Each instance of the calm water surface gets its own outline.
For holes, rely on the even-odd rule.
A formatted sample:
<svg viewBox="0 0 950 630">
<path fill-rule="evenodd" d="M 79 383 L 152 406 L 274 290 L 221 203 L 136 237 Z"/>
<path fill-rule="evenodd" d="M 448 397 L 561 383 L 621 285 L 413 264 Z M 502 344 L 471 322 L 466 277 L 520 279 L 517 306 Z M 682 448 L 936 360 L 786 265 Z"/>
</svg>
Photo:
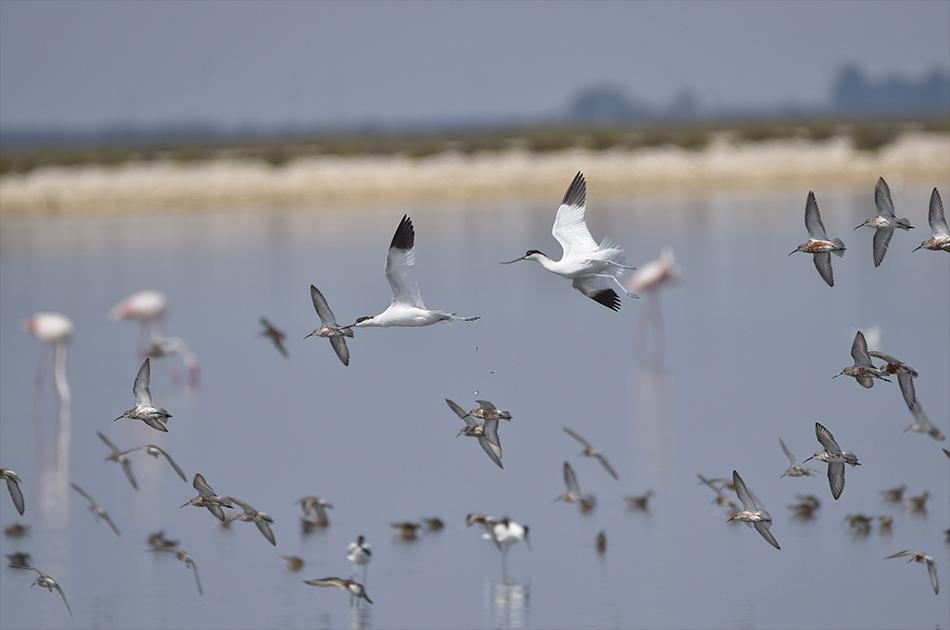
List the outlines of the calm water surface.
<svg viewBox="0 0 950 630">
<path fill-rule="evenodd" d="M 29 588 L 30 573 L 0 568 L 0 624 L 5 628 L 258 628 L 477 628 L 623 627 L 856 628 L 947 627 L 948 599 L 932 595 L 924 567 L 881 559 L 897 550 L 919 548 L 934 556 L 948 591 L 948 460 L 929 437 L 901 432 L 911 420 L 895 384 L 880 383 L 871 390 L 831 376 L 847 363 L 854 330 L 879 328 L 882 348 L 918 369 L 917 392 L 932 420 L 950 433 L 950 256 L 911 251 L 925 230 L 896 234 L 882 268 L 871 266 L 870 231 L 850 232 L 873 208 L 869 190 L 818 191 L 825 224 L 850 247 L 834 264 L 837 287 L 824 286 L 806 255 L 785 256 L 804 237 L 802 192 L 602 202 L 593 191 L 589 222 L 596 238 L 609 233 L 623 244 L 634 264 L 653 259 L 667 242 L 675 248 L 684 279 L 661 296 L 662 330 L 642 330 L 648 300 L 625 300 L 621 313 L 610 313 L 533 264 L 496 265 L 533 247 L 558 255 L 549 233 L 554 207 L 511 205 L 411 209 L 417 232 L 417 272 L 429 306 L 484 316 L 481 321 L 418 329 L 360 330 L 351 344 L 352 364 L 344 369 L 323 339 L 302 339 L 316 325 L 307 285 L 319 285 L 341 320 L 381 311 L 390 300 L 382 269 L 386 247 L 404 208 L 350 211 L 275 209 L 256 212 L 139 218 L 3 220 L 0 243 L 0 462 L 22 475 L 27 503 L 26 518 L 18 519 L 5 493 L 0 498 L 2 526 L 21 520 L 32 527 L 28 538 L 0 540 L 3 554 L 22 550 L 63 585 L 76 615 L 71 622 L 56 595 Z M 172 301 L 166 329 L 191 341 L 201 360 L 201 384 L 193 390 L 174 382 L 179 368 L 170 360 L 153 365 L 153 395 L 174 414 L 167 436 L 133 423 L 111 421 L 131 404 L 130 385 L 137 366 L 135 325 L 108 321 L 108 308 L 124 295 L 143 288 L 163 289 Z M 177 508 L 195 493 L 164 464 L 139 454 L 133 461 L 141 489 L 133 491 L 94 434 L 99 429 L 124 448 L 152 441 L 168 449 L 188 474 L 201 471 L 219 493 L 238 496 L 275 517 L 276 549 L 248 523 L 221 529 L 205 510 Z M 62 311 L 76 323 L 68 370 L 73 392 L 69 461 L 56 455 L 56 403 L 48 377 L 37 407 L 34 385 L 39 343 L 20 329 L 23 318 L 38 310 Z M 825 477 L 784 479 L 780 435 L 802 460 L 815 449 L 814 420 L 821 420 L 865 465 L 848 471 L 844 496 L 833 502 Z M 746 526 L 730 524 L 694 475 L 726 476 L 736 467 L 773 515 L 778 552 Z M 502 430 L 506 470 L 496 469 L 473 441 L 453 438 L 460 424 L 442 399 L 471 403 L 476 391 L 516 415 Z M 302 585 L 301 579 L 350 574 L 344 547 L 362 532 L 374 546 L 366 587 L 375 605 L 352 608 L 344 593 Z M 531 526 L 532 548 L 514 547 L 505 567 L 498 552 L 463 523 L 471 511 L 510 516 Z M 145 553 L 145 536 L 158 528 L 180 541 L 199 565 L 206 593 L 199 598 L 188 570 L 173 558 Z M 583 490 L 598 494 L 598 508 L 588 516 L 552 499 L 562 491 L 561 464 L 572 460 Z M 294 500 L 315 493 L 334 503 L 329 529 L 303 537 Z M 432 515 L 444 518 L 449 527 L 410 544 L 395 542 L 389 522 Z M 842 518 L 853 512 L 894 515 L 892 535 L 853 539 Z M 931 494 L 927 516 L 880 502 L 879 490 L 902 483 Z M 929 188 L 893 183 L 901 213 L 923 228 Z M 571 425 L 605 452 L 621 475 L 615 482 L 560 429 Z M 123 536 L 96 522 L 67 481 L 80 483 L 111 512 Z M 795 521 L 786 507 L 799 492 L 817 494 L 823 503 L 813 522 Z M 257 335 L 260 315 L 288 331 L 289 361 Z M 657 494 L 649 513 L 628 512 L 620 497 L 651 489 Z M 308 562 L 301 574 L 286 571 L 279 554 L 299 554 Z M 605 557 L 595 554 L 594 537 L 602 529 L 609 539 Z"/>
</svg>

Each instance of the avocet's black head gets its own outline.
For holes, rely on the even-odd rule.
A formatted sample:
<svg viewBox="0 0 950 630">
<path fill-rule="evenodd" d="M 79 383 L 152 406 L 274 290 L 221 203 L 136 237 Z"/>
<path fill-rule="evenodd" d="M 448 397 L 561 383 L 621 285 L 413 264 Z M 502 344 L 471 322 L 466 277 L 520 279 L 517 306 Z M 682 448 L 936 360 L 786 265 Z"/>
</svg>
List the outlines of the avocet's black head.
<svg viewBox="0 0 950 630">
<path fill-rule="evenodd" d="M 548 258 L 545 254 L 539 250 L 533 249 L 527 251 L 525 255 L 510 261 L 504 261 L 499 264 L 513 264 L 511 263 L 527 260 L 533 260 L 538 261 L 542 258 Z"/>
<path fill-rule="evenodd" d="M 363 545 L 365 541 L 365 539 L 363 535 L 359 535 L 357 538 L 357 544 L 359 545 Z"/>
</svg>

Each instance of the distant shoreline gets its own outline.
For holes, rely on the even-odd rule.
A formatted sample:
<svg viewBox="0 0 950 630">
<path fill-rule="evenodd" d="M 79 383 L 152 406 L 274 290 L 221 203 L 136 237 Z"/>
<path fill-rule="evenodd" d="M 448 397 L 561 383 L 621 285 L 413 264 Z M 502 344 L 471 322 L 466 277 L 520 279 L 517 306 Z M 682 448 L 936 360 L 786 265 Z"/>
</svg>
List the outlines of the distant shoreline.
<svg viewBox="0 0 950 630">
<path fill-rule="evenodd" d="M 160 210 L 184 212 L 278 206 L 346 206 L 391 203 L 479 201 L 506 198 L 550 198 L 553 191 L 560 191 L 576 170 L 584 170 L 592 186 L 604 196 L 690 192 L 702 190 L 786 187 L 819 188 L 824 185 L 870 185 L 879 175 L 922 182 L 929 186 L 946 187 L 950 178 L 950 132 L 908 131 L 874 152 L 855 149 L 848 137 L 836 136 L 823 140 L 785 138 L 758 142 L 720 138 L 694 149 L 670 145 L 606 149 L 575 148 L 539 153 L 522 148 L 470 154 L 449 151 L 418 158 L 404 155 L 304 156 L 276 165 L 257 159 L 221 157 L 195 162 L 164 160 L 107 165 L 45 166 L 26 172 L 0 175 L 0 216 L 130 214 Z"/>
</svg>

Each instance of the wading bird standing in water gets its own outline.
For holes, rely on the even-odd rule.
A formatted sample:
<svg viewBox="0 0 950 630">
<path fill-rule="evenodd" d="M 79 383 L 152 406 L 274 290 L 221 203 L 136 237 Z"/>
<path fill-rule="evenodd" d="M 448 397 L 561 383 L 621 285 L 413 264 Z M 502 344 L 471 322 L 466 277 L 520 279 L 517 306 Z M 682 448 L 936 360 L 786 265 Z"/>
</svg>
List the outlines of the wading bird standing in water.
<svg viewBox="0 0 950 630">
<path fill-rule="evenodd" d="M 874 193 L 876 209 L 875 215 L 854 228 L 856 230 L 865 226 L 871 227 L 876 230 L 873 240 L 873 258 L 874 266 L 878 267 L 882 262 L 895 229 L 899 228 L 905 230 L 914 229 L 907 218 L 896 218 L 889 188 L 882 176 L 877 182 Z"/>
<path fill-rule="evenodd" d="M 626 283 L 627 289 L 634 294 L 645 295 L 647 299 L 638 319 L 638 327 L 636 341 L 638 349 L 642 349 L 650 331 L 655 331 L 654 338 L 655 360 L 658 365 L 662 362 L 663 346 L 663 322 L 660 304 L 660 295 L 663 287 L 679 279 L 680 271 L 676 263 L 673 248 L 668 246 L 663 248 L 659 259 L 647 263 L 634 272 Z"/>
<path fill-rule="evenodd" d="M 833 272 L 830 254 L 834 253 L 838 257 L 843 257 L 846 247 L 839 237 L 829 240 L 821 218 L 814 193 L 809 191 L 806 202 L 805 215 L 805 225 L 809 236 L 809 240 L 801 244 L 794 250 L 788 254 L 789 256 L 797 252 L 801 252 L 813 254 L 814 265 L 822 279 L 830 286 L 834 286 Z"/>
<path fill-rule="evenodd" d="M 500 264 L 509 264 L 527 260 L 536 262 L 550 272 L 572 281 L 572 286 L 586 296 L 614 311 L 620 310 L 620 299 L 612 288 L 601 288 L 599 281 L 611 282 L 625 295 L 636 299 L 637 295 L 627 290 L 617 277 L 625 271 L 636 269 L 625 264 L 624 252 L 615 241 L 606 236 L 599 244 L 595 242 L 587 226 L 585 217 L 587 198 L 587 188 L 583 173 L 578 172 L 567 190 L 557 211 L 552 234 L 561 246 L 563 252 L 560 260 L 554 261 L 539 250 L 528 250 L 524 256 Z"/>
<path fill-rule="evenodd" d="M 386 310 L 377 315 L 358 317 L 355 323 L 341 328 L 341 330 L 357 327 L 418 327 L 430 325 L 445 321 L 475 321 L 480 316 L 460 316 L 454 313 L 429 309 L 424 304 L 413 270 L 415 264 L 414 229 L 410 217 L 404 215 L 393 236 L 388 253 L 385 269 L 385 274 L 392 290 L 392 302 Z"/>
</svg>

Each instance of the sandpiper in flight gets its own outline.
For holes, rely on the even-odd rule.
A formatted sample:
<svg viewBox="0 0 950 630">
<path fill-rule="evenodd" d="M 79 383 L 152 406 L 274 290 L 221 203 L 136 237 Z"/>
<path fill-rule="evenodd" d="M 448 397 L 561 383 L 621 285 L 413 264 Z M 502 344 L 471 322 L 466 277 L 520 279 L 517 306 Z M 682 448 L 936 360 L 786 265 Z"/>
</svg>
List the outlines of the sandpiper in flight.
<svg viewBox="0 0 950 630">
<path fill-rule="evenodd" d="M 555 501 L 563 501 L 569 503 L 575 503 L 579 506 L 581 513 L 586 513 L 592 510 L 595 505 L 595 499 L 594 495 L 583 495 L 579 487 L 575 472 L 568 462 L 563 462 L 563 477 L 566 488 L 566 492 L 555 499 Z"/>
<path fill-rule="evenodd" d="M 63 590 L 56 580 L 44 572 L 37 568 L 32 566 L 19 566 L 14 568 L 26 569 L 34 571 L 39 575 L 30 586 L 41 586 L 51 592 L 55 589 L 60 595 L 63 600 L 69 614 L 72 618 L 71 608 L 67 600 Z"/>
<path fill-rule="evenodd" d="M 165 459 L 175 472 L 183 481 L 187 482 L 187 477 L 183 471 L 172 458 L 167 451 L 154 444 L 147 444 L 117 452 L 113 455 L 123 458 L 129 454 L 137 451 L 144 450 L 146 454 L 156 459 L 161 456 Z"/>
<path fill-rule="evenodd" d="M 71 487 L 90 502 L 89 511 L 95 515 L 97 521 L 101 519 L 105 521 L 116 535 L 119 536 L 120 532 L 105 509 L 100 505 L 87 493 L 75 483 L 70 483 Z"/>
<path fill-rule="evenodd" d="M 266 513 L 258 510 L 246 503 L 234 497 L 227 497 L 230 501 L 237 505 L 242 509 L 242 513 L 234 518 L 243 522 L 253 522 L 267 541 L 276 547 L 276 541 L 275 536 L 270 526 L 274 522 L 272 517 Z"/>
<path fill-rule="evenodd" d="M 944 214 L 944 210 L 940 194 L 934 187 L 930 200 L 928 220 L 932 233 L 932 237 L 924 241 L 916 248 L 913 251 L 923 248 L 934 251 L 942 251 L 950 253 L 950 231 Z"/>
<path fill-rule="evenodd" d="M 502 460 L 502 449 L 498 432 L 498 419 L 489 419 L 480 424 L 471 414 L 466 412 L 458 405 L 450 399 L 446 399 L 447 406 L 467 425 L 457 434 L 477 438 L 480 445 L 488 456 L 498 467 L 503 469 Z"/>
<path fill-rule="evenodd" d="M 268 338 L 281 355 L 285 357 L 289 356 L 285 346 L 284 341 L 286 334 L 278 329 L 265 318 L 263 316 L 258 320 L 263 328 L 260 335 Z"/>
<path fill-rule="evenodd" d="M 586 182 L 582 172 L 578 172 L 567 190 L 557 211 L 552 234 L 561 246 L 563 252 L 560 260 L 554 261 L 539 250 L 528 250 L 525 255 L 500 264 L 510 264 L 524 260 L 534 261 L 550 272 L 572 281 L 572 287 L 588 297 L 614 311 L 618 311 L 621 305 L 619 297 L 613 289 L 600 287 L 600 281 L 612 282 L 621 292 L 630 297 L 638 297 L 625 288 L 618 278 L 623 271 L 636 269 L 625 264 L 624 252 L 615 241 L 606 236 L 599 245 L 593 238 L 587 226 L 585 217 L 587 198 Z"/>
<path fill-rule="evenodd" d="M 157 430 L 164 432 L 168 431 L 164 424 L 172 416 L 165 408 L 156 407 L 153 403 L 149 388 L 150 382 L 150 359 L 146 358 L 137 373 L 133 386 L 133 392 L 136 403 L 134 407 L 124 412 L 116 421 L 125 418 L 141 420 L 147 425 Z"/>
<path fill-rule="evenodd" d="M 404 215 L 393 236 L 388 253 L 385 269 L 385 274 L 392 291 L 392 302 L 386 310 L 377 315 L 358 317 L 354 324 L 342 328 L 347 329 L 354 327 L 418 327 L 430 325 L 445 321 L 475 321 L 480 316 L 461 316 L 454 313 L 429 309 L 424 304 L 413 270 L 415 264 L 414 229 L 410 217 Z"/>
<path fill-rule="evenodd" d="M 207 482 L 201 473 L 196 473 L 193 479 L 193 487 L 199 494 L 182 505 L 181 508 L 191 505 L 195 507 L 204 507 L 217 519 L 223 523 L 226 519 L 223 509 L 223 507 L 234 508 L 228 497 L 223 497 L 216 494 L 213 489 Z"/>
<path fill-rule="evenodd" d="M 853 377 L 861 386 L 867 388 L 873 387 L 873 379 L 878 379 L 889 382 L 891 381 L 884 377 L 885 371 L 874 367 L 868 352 L 868 347 L 864 336 L 862 332 L 858 331 L 854 338 L 851 350 L 851 354 L 854 364 L 844 368 L 836 375 L 831 378 L 835 378 L 842 375 Z"/>
<path fill-rule="evenodd" d="M 845 483 L 845 464 L 855 467 L 861 464 L 855 454 L 841 449 L 828 429 L 816 421 L 815 425 L 816 437 L 824 449 L 816 452 L 802 463 L 815 459 L 827 463 L 828 469 L 828 477 L 833 498 L 837 500 L 842 494 Z"/>
<path fill-rule="evenodd" d="M 305 496 L 296 502 L 300 504 L 305 519 L 316 527 L 321 528 L 326 528 L 329 524 L 329 519 L 325 509 L 332 509 L 333 505 L 325 500 L 315 496 Z M 312 521 L 308 520 L 312 513 Z"/>
<path fill-rule="evenodd" d="M 100 439 L 110 450 L 110 454 L 107 456 L 105 461 L 112 461 L 119 464 L 128 480 L 134 489 L 138 490 L 138 486 L 131 469 L 131 463 L 128 458 L 123 455 L 115 444 L 110 441 L 103 433 L 97 431 L 96 434 Z"/>
<path fill-rule="evenodd" d="M 794 250 L 788 254 L 789 256 L 797 252 L 801 252 L 813 254 L 814 265 L 822 279 L 830 286 L 834 286 L 833 272 L 830 254 L 833 253 L 839 257 L 843 256 L 846 248 L 843 242 L 838 237 L 829 240 L 821 219 L 814 193 L 810 190 L 806 201 L 805 216 L 805 225 L 809 236 L 809 240 L 801 244 Z"/>
<path fill-rule="evenodd" d="M 926 565 L 933 590 L 935 594 L 939 594 L 939 587 L 937 571 L 934 561 L 932 557 L 921 552 L 909 550 L 904 550 L 886 557 L 885 559 L 891 559 L 901 557 L 908 557 L 908 563 L 913 562 L 921 563 Z"/>
<path fill-rule="evenodd" d="M 17 474 L 13 470 L 0 468 L 0 477 L 5 481 L 12 501 L 19 514 L 23 515 L 25 508 L 24 498 L 19 485 L 21 481 Z"/>
<path fill-rule="evenodd" d="M 192 569 L 199 595 L 203 594 L 203 591 L 196 564 L 188 553 L 183 549 L 176 547 L 153 547 L 145 551 L 175 553 L 176 559 L 185 564 L 186 567 Z"/>
<path fill-rule="evenodd" d="M 728 520 L 738 520 L 753 524 L 753 526 L 766 541 L 777 549 L 781 549 L 778 543 L 769 530 L 772 520 L 770 515 L 759 503 L 749 490 L 737 472 L 733 470 L 733 482 L 736 488 L 737 495 L 744 509 L 730 516 Z"/>
<path fill-rule="evenodd" d="M 342 363 L 348 367 L 350 355 L 344 336 L 352 338 L 354 334 L 350 327 L 340 328 L 337 321 L 324 296 L 315 286 L 311 284 L 310 289 L 313 306 L 321 322 L 321 327 L 314 329 L 304 339 L 315 336 L 329 339 L 331 346 Z"/>
<path fill-rule="evenodd" d="M 914 229 L 907 218 L 896 218 L 889 188 L 882 176 L 877 182 L 874 193 L 876 209 L 876 215 L 866 220 L 853 230 L 866 226 L 876 229 L 873 241 L 873 256 L 874 266 L 878 267 L 882 262 L 895 229 L 899 228 L 905 230 Z"/>
<path fill-rule="evenodd" d="M 608 474 L 616 480 L 619 480 L 617 473 L 600 452 L 593 448 L 591 444 L 584 438 L 567 427 L 562 427 L 563 431 L 581 444 L 585 448 L 581 451 L 580 455 L 588 457 L 592 457 L 596 459 L 608 473 Z"/>
<path fill-rule="evenodd" d="M 321 587 L 336 587 L 350 594 L 352 602 L 362 598 L 372 605 L 372 601 L 367 595 L 363 585 L 353 580 L 334 577 L 328 577 L 326 578 L 308 580 L 304 580 L 305 584 Z"/>
<path fill-rule="evenodd" d="M 780 437 L 779 440 L 780 444 L 784 452 L 790 463 L 789 467 L 785 471 L 781 476 L 782 479 L 786 476 L 794 477 L 805 476 L 811 476 L 812 469 L 799 465 L 797 460 L 787 447 L 782 439 Z"/>
</svg>

